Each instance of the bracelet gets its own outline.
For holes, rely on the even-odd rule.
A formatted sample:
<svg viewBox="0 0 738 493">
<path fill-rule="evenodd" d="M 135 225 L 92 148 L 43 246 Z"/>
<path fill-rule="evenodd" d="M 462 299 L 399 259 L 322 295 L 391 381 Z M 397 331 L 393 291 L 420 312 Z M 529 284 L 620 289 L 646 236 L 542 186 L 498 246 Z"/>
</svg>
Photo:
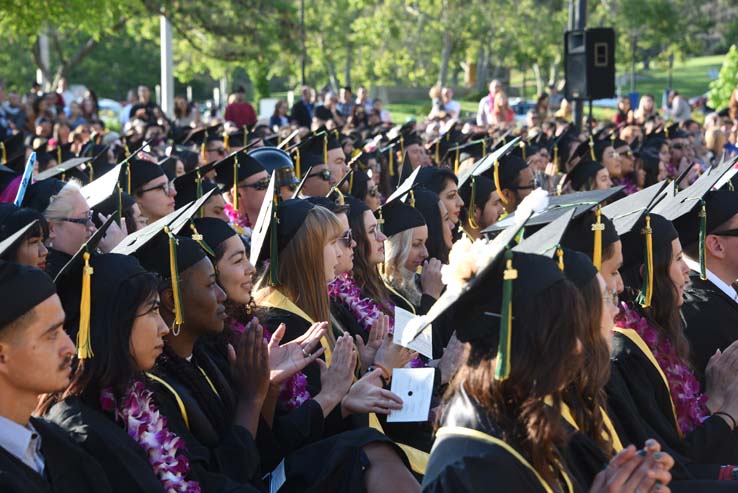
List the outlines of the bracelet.
<svg viewBox="0 0 738 493">
<path fill-rule="evenodd" d="M 715 416 L 721 415 L 726 417 L 729 418 L 732 423 L 732 429 L 735 430 L 737 426 L 736 423 L 735 419 L 729 414 L 725 412 L 719 411 L 712 414 Z"/>
</svg>

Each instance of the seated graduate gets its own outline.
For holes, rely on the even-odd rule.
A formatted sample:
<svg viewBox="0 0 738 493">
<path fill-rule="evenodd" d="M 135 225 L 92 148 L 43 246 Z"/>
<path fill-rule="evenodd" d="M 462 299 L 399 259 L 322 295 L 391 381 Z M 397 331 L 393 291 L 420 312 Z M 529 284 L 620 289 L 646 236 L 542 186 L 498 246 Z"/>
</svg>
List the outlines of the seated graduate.
<svg viewBox="0 0 738 493">
<path fill-rule="evenodd" d="M 201 210 L 201 217 L 208 217 L 220 219 L 225 222 L 230 221 L 225 211 L 226 203 L 216 184 L 206 179 L 204 175 L 214 169 L 216 162 L 209 165 L 203 166 L 183 175 L 179 176 L 172 182 L 177 192 L 175 198 L 175 208 L 178 209 L 193 201 L 199 199 L 202 195 L 211 191 L 215 190 L 203 204 Z M 233 164 L 231 162 L 231 174 Z"/>
<path fill-rule="evenodd" d="M 214 179 L 222 191 L 222 199 L 226 200 L 225 212 L 228 218 L 241 235 L 246 229 L 250 229 L 257 221 L 258 213 L 269 183 L 269 175 L 258 161 L 246 153 L 245 148 L 230 154 L 220 161 L 214 164 L 217 175 Z"/>
<path fill-rule="evenodd" d="M 461 211 L 465 203 L 460 194 L 458 189 L 459 183 L 459 179 L 451 170 L 429 166 L 421 168 L 415 181 L 434 193 L 438 195 L 439 199 L 443 202 L 448 215 L 448 219 L 452 225 L 451 231 L 455 230 L 460 221 Z M 445 263 L 448 260 L 437 257 Z"/>
<path fill-rule="evenodd" d="M 499 485 L 507 491 L 650 491 L 669 482 L 672 459 L 660 451 L 657 442 L 639 455 L 631 445 L 612 459 L 590 484 L 582 484 L 569 468 L 562 451 L 569 441 L 565 421 L 561 419 L 563 394 L 578 376 L 577 367 L 582 355 L 581 338 L 585 331 L 583 313 L 586 309 L 576 287 L 566 279 L 556 263 L 547 257 L 523 253 L 502 252 L 519 228 L 513 225 L 484 247 L 478 259 L 468 258 L 454 270 L 458 279 L 448 290 L 456 296 L 446 300 L 459 322 L 458 337 L 471 343 L 467 359 L 460 369 L 450 387 L 423 485 L 423 491 L 477 491 L 487 484 Z"/>
<path fill-rule="evenodd" d="M 5 301 L 0 316 L 0 432 L 0 490 L 10 492 L 111 492 L 105 473 L 93 457 L 82 450 L 56 425 L 42 418 L 30 417 L 41 394 L 58 391 L 69 384 L 74 352 L 74 345 L 63 329 L 64 313 L 53 282 L 42 270 L 18 264 L 0 261 L 0 297 Z M 0 248 L 2 254 L 11 242 L 4 242 Z"/>
<path fill-rule="evenodd" d="M 23 233 L 21 238 L 17 241 L 0 256 L 5 261 L 14 262 L 43 270 L 45 269 L 48 250 L 44 244 L 49 234 L 48 225 L 43 215 L 33 209 L 21 208 L 11 204 L 0 204 L 0 241 L 4 240 L 35 221 L 34 225 Z"/>
<path fill-rule="evenodd" d="M 315 443 L 316 451 L 312 461 L 303 460 L 301 477 L 296 467 L 293 471 L 296 481 L 301 479 L 304 484 L 314 484 L 316 474 L 335 475 L 338 457 L 349 457 L 355 466 L 366 460 L 372 465 L 363 472 L 354 469 L 350 480 L 342 487 L 355 488 L 363 483 L 371 491 L 376 487 L 401 484 L 403 488 L 416 489 L 417 483 L 403 463 L 405 457 L 391 441 L 375 430 L 356 425 L 367 412 L 386 414 L 401 407 L 401 399 L 382 387 L 380 378 L 384 370 L 377 368 L 352 385 L 356 359 L 352 336 L 347 334 L 337 337 L 329 331 L 321 344 L 325 349 L 324 357 L 308 365 L 287 392 L 281 392 L 276 412 L 278 416 L 298 407 L 309 406 L 317 409 L 324 420 L 322 436 L 334 439 Z M 269 257 L 269 264 L 258 284 L 255 296 L 260 322 L 273 334 L 282 323 L 286 326 L 284 341 L 290 341 L 306 334 L 315 322 L 328 320 L 330 316 L 330 301 L 327 283 L 335 277 L 335 268 L 342 254 L 335 244 L 342 232 L 341 224 L 329 210 L 300 199 L 291 199 L 274 205 L 276 211 L 271 210 L 274 200 L 265 200 L 266 209 L 259 216 L 269 218 L 268 227 L 262 229 L 258 223 L 254 231 L 260 232 L 252 246 L 252 259 Z M 333 449 L 337 453 L 326 460 L 315 462 L 316 458 L 326 456 L 316 450 Z"/>
<path fill-rule="evenodd" d="M 462 227 L 465 233 L 473 239 L 479 239 L 481 236 L 480 232 L 496 223 L 504 212 L 501 199 L 492 180 L 484 176 L 473 176 L 459 187 L 459 192 L 466 205 L 462 212 Z"/>
<path fill-rule="evenodd" d="M 426 243 L 429 257 L 437 259 L 443 264 L 447 264 L 449 251 L 453 245 L 453 232 L 456 228 L 451 218 L 445 203 L 436 193 L 421 187 L 413 191 L 414 206 L 424 217 L 428 230 L 428 239 Z"/>
<path fill-rule="evenodd" d="M 682 304 L 684 287 L 688 282 L 688 272 L 678 235 L 671 222 L 637 203 L 632 205 L 637 221 L 630 220 L 630 225 L 621 236 L 624 261 L 621 271 L 625 287 L 619 314 L 617 318 L 612 353 L 613 377 L 608 389 L 610 405 L 626 428 L 626 434 L 633 439 L 641 433 L 635 428 L 645 422 L 667 446 L 693 461 L 702 464 L 735 464 L 738 460 L 736 435 L 730 432 L 735 426 L 734 416 L 738 413 L 738 399 L 730 386 L 734 373 L 731 367 L 732 362 L 722 358 L 715 361 L 714 373 L 708 372 L 707 386 L 704 392 L 690 367 L 689 345 L 685 337 L 679 311 Z M 619 385 L 627 389 L 635 403 L 640 420 L 633 420 L 628 411 L 620 409 Z M 621 220 L 616 218 L 616 227 Z"/>
</svg>

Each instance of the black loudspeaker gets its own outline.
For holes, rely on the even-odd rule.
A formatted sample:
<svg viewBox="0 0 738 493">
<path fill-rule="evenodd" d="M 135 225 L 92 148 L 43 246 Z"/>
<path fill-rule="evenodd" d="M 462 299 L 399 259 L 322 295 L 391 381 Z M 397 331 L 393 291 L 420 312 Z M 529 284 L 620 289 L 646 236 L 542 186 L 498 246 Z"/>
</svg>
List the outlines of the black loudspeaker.
<svg viewBox="0 0 738 493">
<path fill-rule="evenodd" d="M 565 55 L 564 59 L 566 83 L 566 99 L 571 100 L 577 99 L 584 100 L 610 98 L 615 97 L 615 31 L 610 28 L 594 28 L 585 30 L 569 31 L 565 32 Z"/>
</svg>

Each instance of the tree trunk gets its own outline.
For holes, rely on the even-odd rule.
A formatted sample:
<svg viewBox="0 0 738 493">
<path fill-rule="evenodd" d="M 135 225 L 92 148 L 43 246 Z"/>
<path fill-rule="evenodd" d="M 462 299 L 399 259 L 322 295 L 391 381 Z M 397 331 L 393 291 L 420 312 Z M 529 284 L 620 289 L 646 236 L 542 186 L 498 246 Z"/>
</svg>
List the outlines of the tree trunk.
<svg viewBox="0 0 738 493">
<path fill-rule="evenodd" d="M 533 66 L 534 75 L 535 75 L 536 89 L 538 96 L 544 92 L 544 84 L 542 78 L 540 67 L 539 63 L 534 63 Z"/>
<path fill-rule="evenodd" d="M 448 70 L 451 52 L 453 43 L 449 32 L 445 30 L 443 37 L 443 45 L 440 68 L 438 79 L 438 83 L 441 87 L 446 86 L 448 75 Z"/>
<path fill-rule="evenodd" d="M 480 48 L 478 55 L 478 61 L 476 71 L 476 81 L 475 88 L 478 93 L 483 92 L 485 86 L 488 72 L 489 62 L 489 57 L 488 52 L 486 48 Z"/>
<path fill-rule="evenodd" d="M 559 66 L 558 60 L 554 61 L 552 61 L 550 66 L 549 73 L 549 83 L 554 85 L 558 84 L 558 80 L 559 76 L 558 74 Z"/>
<path fill-rule="evenodd" d="M 352 46 L 348 39 L 346 39 L 345 47 L 346 53 L 345 69 L 344 80 L 344 86 L 351 86 L 351 79 L 352 57 L 353 51 Z"/>
<path fill-rule="evenodd" d="M 521 94 L 520 96 L 522 100 L 526 100 L 527 84 L 527 71 L 526 69 L 522 69 L 522 76 L 523 74 L 522 83 L 522 87 Z"/>
</svg>

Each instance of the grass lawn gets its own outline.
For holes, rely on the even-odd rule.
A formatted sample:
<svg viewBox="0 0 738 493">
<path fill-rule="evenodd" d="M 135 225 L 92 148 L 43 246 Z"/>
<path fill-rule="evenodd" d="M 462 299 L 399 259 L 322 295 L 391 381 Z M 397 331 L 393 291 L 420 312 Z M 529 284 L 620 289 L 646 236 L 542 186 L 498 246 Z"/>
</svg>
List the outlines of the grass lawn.
<svg viewBox="0 0 738 493">
<path fill-rule="evenodd" d="M 682 62 L 675 62 L 672 78 L 672 86 L 687 97 L 695 97 L 703 94 L 708 90 L 708 86 L 711 79 L 711 71 L 715 74 L 719 72 L 724 56 L 723 55 L 693 58 Z M 645 70 L 641 67 L 637 67 L 636 78 L 636 92 L 643 93 L 650 93 L 655 95 L 657 104 L 660 104 L 662 90 L 666 90 L 668 83 L 668 74 L 666 69 L 656 68 Z M 395 122 L 401 123 L 410 118 L 422 119 L 430 110 L 430 101 L 426 100 L 393 102 L 387 106 Z M 528 75 L 526 87 L 526 96 L 530 99 L 535 98 L 535 82 L 531 71 Z M 477 112 L 477 101 L 461 101 L 462 114 Z M 612 117 L 614 111 L 604 108 L 593 108 L 594 117 L 599 119 Z M 520 87 L 522 83 L 522 73 L 513 71 L 511 78 L 511 85 Z M 617 74 L 626 83 L 620 88 L 623 93 L 629 92 L 629 72 Z"/>
</svg>

